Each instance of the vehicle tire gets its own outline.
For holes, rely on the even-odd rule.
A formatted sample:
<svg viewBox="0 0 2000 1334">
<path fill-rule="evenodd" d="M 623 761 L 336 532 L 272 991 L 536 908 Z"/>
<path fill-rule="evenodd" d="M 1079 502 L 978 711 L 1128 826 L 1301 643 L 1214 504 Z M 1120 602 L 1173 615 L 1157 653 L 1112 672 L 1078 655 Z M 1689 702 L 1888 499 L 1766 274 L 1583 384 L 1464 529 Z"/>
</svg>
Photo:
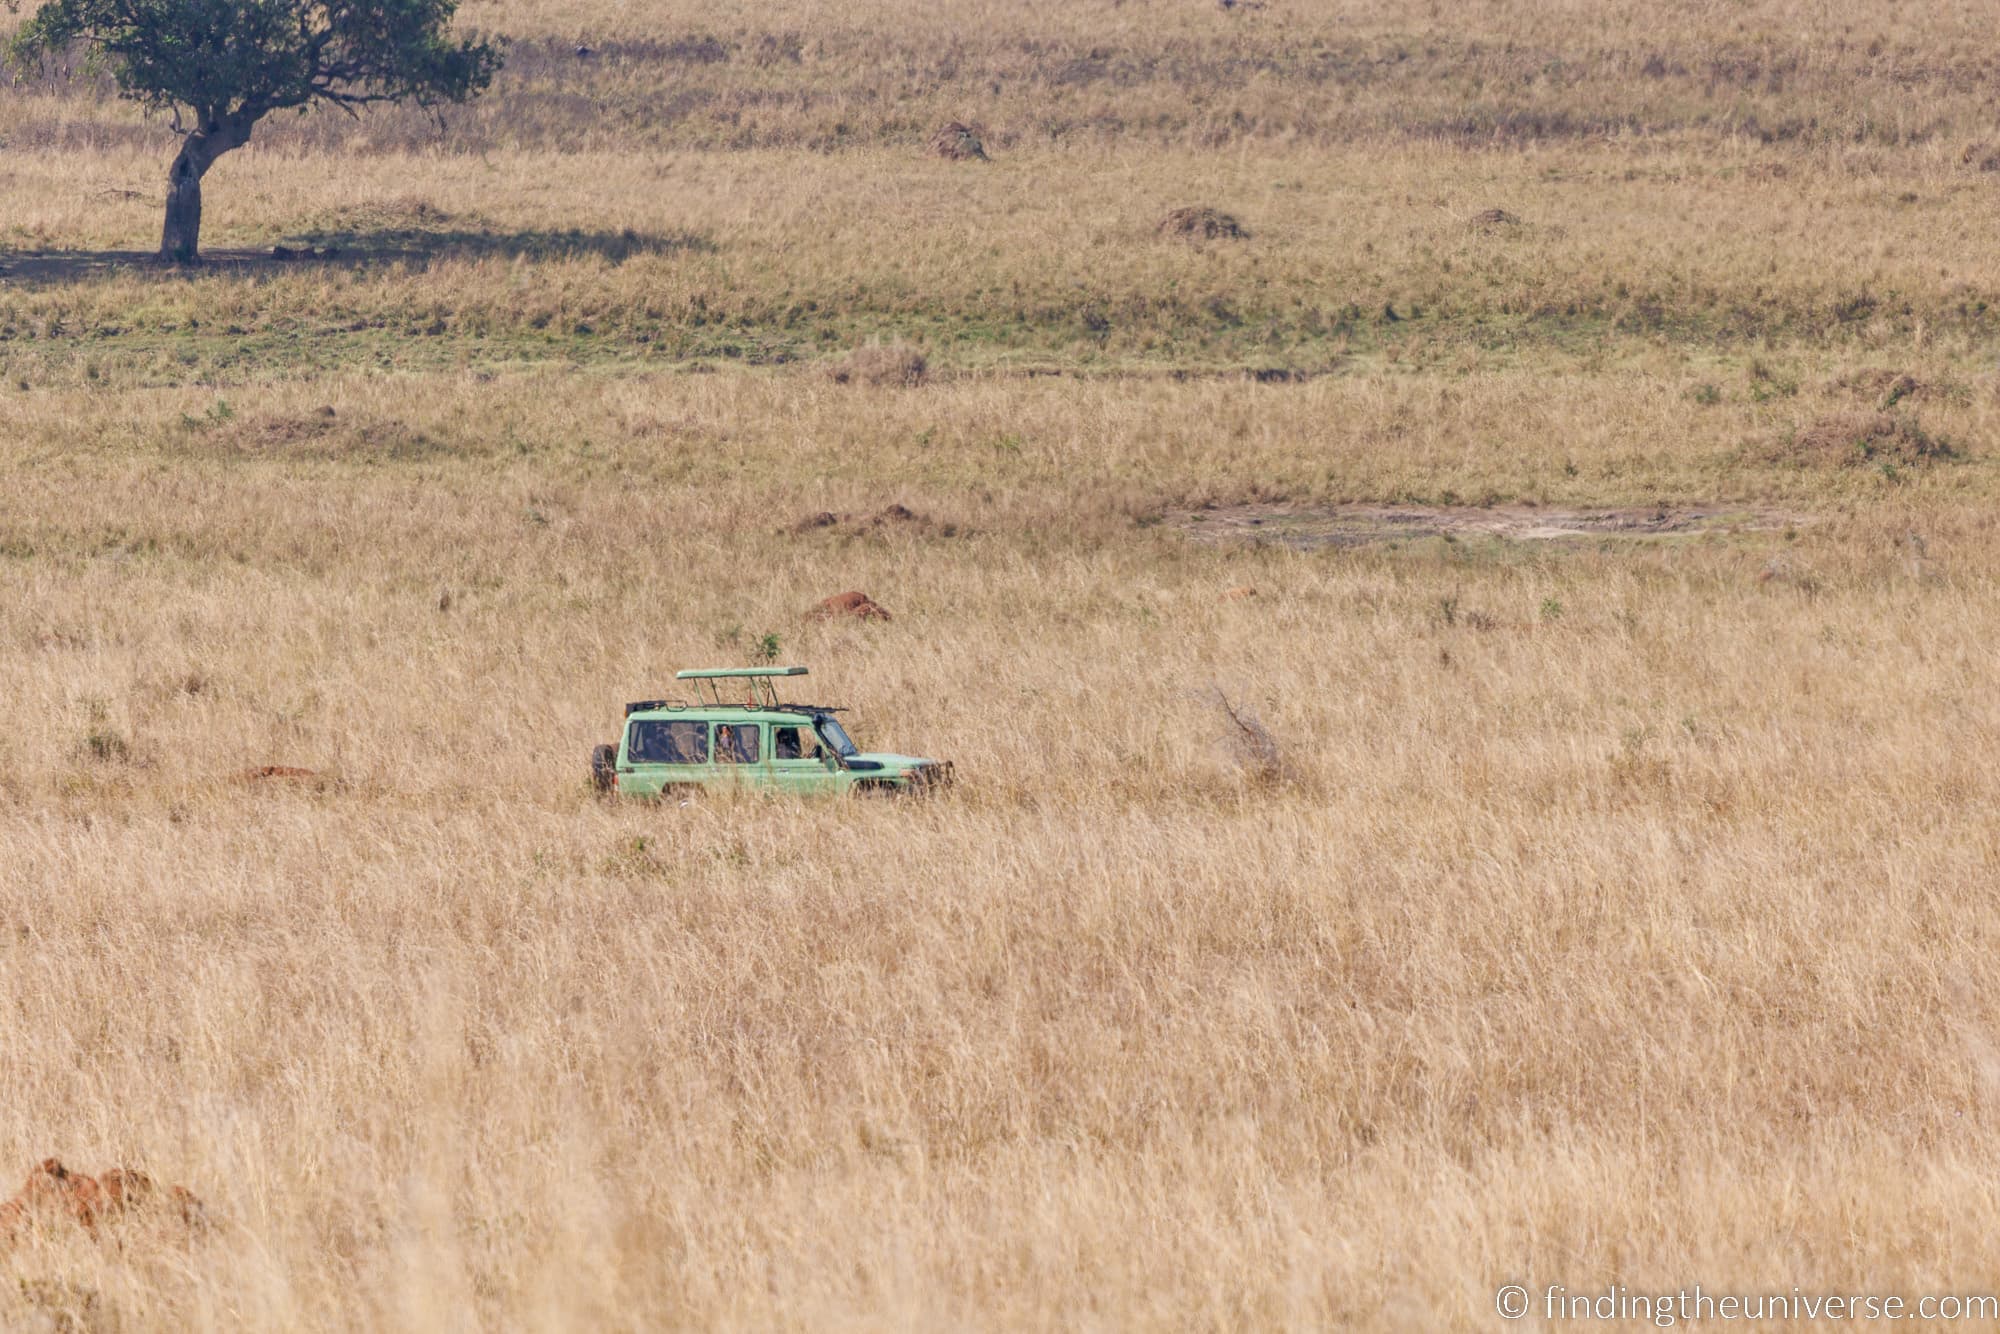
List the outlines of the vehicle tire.
<svg viewBox="0 0 2000 1334">
<path fill-rule="evenodd" d="M 610 745 L 599 745 L 592 750 L 590 762 L 591 781 L 595 790 L 601 794 L 611 792 L 614 783 L 616 760 L 616 748 Z"/>
</svg>

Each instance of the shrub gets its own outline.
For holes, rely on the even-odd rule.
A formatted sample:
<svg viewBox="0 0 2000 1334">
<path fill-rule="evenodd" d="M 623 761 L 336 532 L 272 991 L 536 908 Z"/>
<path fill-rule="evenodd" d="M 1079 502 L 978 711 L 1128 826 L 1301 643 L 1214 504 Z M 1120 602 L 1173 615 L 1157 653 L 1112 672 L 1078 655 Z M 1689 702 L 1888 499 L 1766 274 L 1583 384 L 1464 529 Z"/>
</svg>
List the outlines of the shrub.
<svg viewBox="0 0 2000 1334">
<path fill-rule="evenodd" d="M 901 342 L 887 345 L 871 344 L 855 349 L 829 366 L 828 372 L 836 384 L 853 383 L 877 387 L 913 387 L 923 384 L 927 375 L 927 359 L 918 349 Z"/>
<path fill-rule="evenodd" d="M 1193 241 L 1246 239 L 1249 233 L 1234 216 L 1206 206 L 1189 206 L 1174 209 L 1161 220 L 1156 229 L 1163 235 Z"/>
</svg>

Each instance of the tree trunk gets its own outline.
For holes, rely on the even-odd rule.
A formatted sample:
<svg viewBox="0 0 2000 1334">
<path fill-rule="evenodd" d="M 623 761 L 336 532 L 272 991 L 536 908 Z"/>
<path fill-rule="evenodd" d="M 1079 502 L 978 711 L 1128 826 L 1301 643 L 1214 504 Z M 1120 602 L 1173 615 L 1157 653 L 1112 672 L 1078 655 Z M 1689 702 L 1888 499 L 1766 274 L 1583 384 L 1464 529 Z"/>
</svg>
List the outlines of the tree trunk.
<svg viewBox="0 0 2000 1334">
<path fill-rule="evenodd" d="M 208 164 L 196 150 L 199 136 L 188 136 L 170 169 L 163 231 L 158 258 L 162 263 L 193 264 L 199 262 L 198 248 L 202 209 L 201 180 Z"/>
<path fill-rule="evenodd" d="M 201 128 L 184 136 L 181 147 L 170 169 L 163 230 L 158 258 L 161 263 L 198 264 L 200 260 L 198 247 L 202 212 L 202 178 L 217 158 L 247 141 L 253 117 L 240 112 L 230 116 L 206 120 Z"/>
</svg>

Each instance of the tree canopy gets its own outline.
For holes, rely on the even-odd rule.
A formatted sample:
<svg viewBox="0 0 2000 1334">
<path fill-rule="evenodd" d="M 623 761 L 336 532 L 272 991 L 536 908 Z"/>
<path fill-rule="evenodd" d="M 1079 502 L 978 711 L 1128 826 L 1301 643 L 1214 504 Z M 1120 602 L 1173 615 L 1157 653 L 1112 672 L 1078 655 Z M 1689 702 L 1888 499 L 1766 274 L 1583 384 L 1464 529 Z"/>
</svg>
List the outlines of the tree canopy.
<svg viewBox="0 0 2000 1334">
<path fill-rule="evenodd" d="M 162 258 L 192 260 L 199 231 L 199 181 L 215 158 L 247 141 L 256 122 L 273 111 L 329 104 L 352 111 L 377 102 L 407 102 L 427 108 L 465 101 L 487 87 L 501 63 L 498 48 L 482 39 L 453 40 L 449 31 L 457 0 L 45 0 L 24 24 L 11 44 L 17 60 L 81 47 L 114 78 L 121 95 L 167 117 L 184 142 L 171 172 Z"/>
</svg>

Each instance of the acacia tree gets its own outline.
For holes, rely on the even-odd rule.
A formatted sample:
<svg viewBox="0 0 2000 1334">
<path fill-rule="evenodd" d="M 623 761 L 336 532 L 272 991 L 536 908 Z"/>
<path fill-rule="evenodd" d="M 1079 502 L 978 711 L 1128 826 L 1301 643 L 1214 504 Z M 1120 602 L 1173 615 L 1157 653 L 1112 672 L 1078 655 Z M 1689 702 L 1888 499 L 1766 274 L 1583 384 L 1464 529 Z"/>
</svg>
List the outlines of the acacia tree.
<svg viewBox="0 0 2000 1334">
<path fill-rule="evenodd" d="M 110 72 L 122 96 L 168 118 L 181 143 L 170 169 L 159 259 L 176 263 L 198 263 L 203 177 L 218 157 L 248 142 L 256 122 L 275 111 L 330 104 L 351 112 L 377 102 L 409 102 L 429 110 L 466 101 L 488 86 L 501 61 L 498 49 L 483 40 L 452 41 L 447 32 L 458 0 L 46 0 L 20 29 L 12 45 L 16 59 L 34 59 L 82 45 L 91 61 Z"/>
</svg>

